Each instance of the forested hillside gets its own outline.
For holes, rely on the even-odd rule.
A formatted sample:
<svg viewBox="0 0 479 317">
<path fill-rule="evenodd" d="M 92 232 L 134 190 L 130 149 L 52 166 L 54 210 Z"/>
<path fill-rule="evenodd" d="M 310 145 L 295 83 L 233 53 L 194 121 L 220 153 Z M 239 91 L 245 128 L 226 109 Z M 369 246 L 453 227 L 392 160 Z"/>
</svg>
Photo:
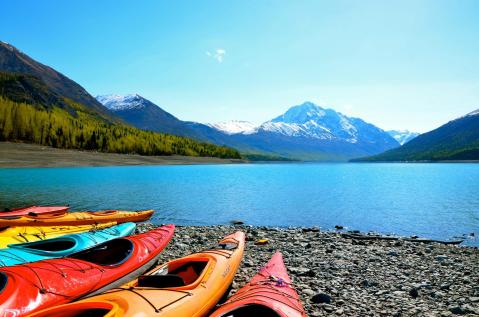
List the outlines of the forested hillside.
<svg viewBox="0 0 479 317">
<path fill-rule="evenodd" d="M 451 121 L 436 129 L 420 135 L 397 149 L 390 150 L 378 155 L 364 158 L 360 158 L 353 161 L 430 161 L 467 160 L 479 160 L 479 111 L 474 111 L 458 119 Z"/>
<path fill-rule="evenodd" d="M 39 79 L 32 76 L 0 72 L 0 141 L 20 141 L 67 149 L 92 150 L 115 153 L 132 153 L 144 155 L 169 155 L 206 156 L 226 158 L 240 158 L 239 153 L 233 149 L 195 141 L 190 139 L 176 136 L 145 131 L 122 124 L 112 124 L 87 107 L 60 96 L 53 92 Z"/>
</svg>

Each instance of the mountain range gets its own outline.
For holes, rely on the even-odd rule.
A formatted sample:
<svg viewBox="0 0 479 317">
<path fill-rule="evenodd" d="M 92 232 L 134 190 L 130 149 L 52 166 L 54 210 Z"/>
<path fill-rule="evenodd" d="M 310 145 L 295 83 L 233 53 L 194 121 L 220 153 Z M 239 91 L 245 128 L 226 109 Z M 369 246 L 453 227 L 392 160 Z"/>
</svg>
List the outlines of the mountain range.
<svg viewBox="0 0 479 317">
<path fill-rule="evenodd" d="M 251 134 L 258 130 L 260 127 L 248 121 L 232 120 L 230 121 L 225 121 L 216 123 L 208 124 L 210 126 L 227 134 L 235 134 L 240 133 L 247 134 Z M 387 133 L 392 137 L 401 145 L 405 144 L 419 135 L 421 133 L 413 132 L 406 130 L 388 130 Z"/>
<path fill-rule="evenodd" d="M 379 128 L 358 118 L 351 118 L 333 110 L 324 108 L 310 102 L 306 102 L 292 107 L 283 114 L 256 127 L 251 123 L 243 121 L 234 121 L 226 123 L 210 124 L 204 124 L 180 120 L 153 103 L 137 94 L 123 96 L 115 95 L 96 96 L 98 101 L 125 121 L 138 128 L 165 133 L 175 134 L 190 137 L 195 139 L 233 147 L 245 153 L 276 156 L 304 160 L 346 160 L 354 157 L 377 154 L 400 145 L 397 141 L 386 132 Z"/>
<path fill-rule="evenodd" d="M 479 109 L 422 135 L 407 131 L 385 131 L 361 119 L 347 116 L 330 108 L 306 102 L 292 107 L 282 114 L 259 125 L 244 121 L 235 121 L 205 124 L 181 120 L 145 98 L 136 94 L 130 95 L 110 95 L 93 97 L 80 85 L 52 68 L 36 61 L 9 44 L 0 41 L 0 140 L 37 143 L 56 147 L 93 150 L 120 153 L 137 153 L 147 155 L 168 155 L 173 154 L 238 158 L 241 152 L 243 157 L 259 159 L 279 159 L 344 161 L 360 157 L 359 161 L 470 160 L 479 160 Z"/>
</svg>

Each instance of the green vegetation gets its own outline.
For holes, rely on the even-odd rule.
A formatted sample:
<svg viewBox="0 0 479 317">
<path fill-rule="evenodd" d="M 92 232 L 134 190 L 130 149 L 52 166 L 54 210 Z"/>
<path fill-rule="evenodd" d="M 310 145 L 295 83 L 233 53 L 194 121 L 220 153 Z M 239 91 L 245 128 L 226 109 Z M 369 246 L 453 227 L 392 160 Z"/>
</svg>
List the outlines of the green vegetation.
<svg viewBox="0 0 479 317">
<path fill-rule="evenodd" d="M 23 74 L 17 74 L 2 72 L 0 72 L 0 96 L 4 96 L 13 101 L 20 103 L 25 103 L 46 109 L 55 106 L 63 108 L 68 108 L 68 105 L 60 98 L 55 94 L 50 92 L 47 86 L 40 80 L 34 76 Z"/>
<path fill-rule="evenodd" d="M 0 73 L 0 141 L 26 142 L 66 149 L 90 150 L 103 152 L 148 155 L 176 155 L 213 157 L 226 158 L 240 158 L 240 154 L 236 150 L 207 143 L 201 143 L 187 138 L 145 131 L 122 124 L 116 124 L 110 122 L 90 109 L 84 106 L 50 92 L 46 86 L 36 78 L 29 76 Z"/>
<path fill-rule="evenodd" d="M 242 153 L 242 157 L 250 161 L 259 161 L 257 162 L 266 161 L 289 161 L 293 162 L 297 160 L 279 156 L 273 155 L 264 154 L 256 153 Z"/>
<path fill-rule="evenodd" d="M 400 147 L 375 156 L 351 160 L 355 162 L 399 161 L 437 161 L 460 160 L 479 160 L 479 115 L 470 115 L 454 120 L 434 130 L 419 136 L 411 141 Z"/>
</svg>

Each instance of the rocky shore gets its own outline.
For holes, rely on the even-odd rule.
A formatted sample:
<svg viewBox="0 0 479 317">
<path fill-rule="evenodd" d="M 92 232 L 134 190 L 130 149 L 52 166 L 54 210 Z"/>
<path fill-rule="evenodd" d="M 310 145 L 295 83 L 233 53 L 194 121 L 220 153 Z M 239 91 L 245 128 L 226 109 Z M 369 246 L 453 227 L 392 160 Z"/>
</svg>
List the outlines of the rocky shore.
<svg viewBox="0 0 479 317">
<path fill-rule="evenodd" d="M 248 240 L 243 261 L 233 283 L 233 292 L 243 286 L 273 254 L 277 249 L 282 252 L 291 277 L 309 316 L 479 316 L 479 252 L 477 248 L 464 247 L 434 243 L 414 243 L 400 240 L 396 241 L 376 240 L 366 241 L 347 238 L 336 232 L 321 232 L 316 228 L 281 229 L 262 227 L 238 226 L 178 226 L 173 240 L 163 253 L 159 261 L 162 262 L 189 254 L 212 246 L 222 237 L 237 230 L 245 231 Z M 141 224 L 137 230 L 144 231 L 154 227 L 152 224 Z M 264 245 L 255 245 L 255 241 L 264 238 L 270 240 Z"/>
</svg>

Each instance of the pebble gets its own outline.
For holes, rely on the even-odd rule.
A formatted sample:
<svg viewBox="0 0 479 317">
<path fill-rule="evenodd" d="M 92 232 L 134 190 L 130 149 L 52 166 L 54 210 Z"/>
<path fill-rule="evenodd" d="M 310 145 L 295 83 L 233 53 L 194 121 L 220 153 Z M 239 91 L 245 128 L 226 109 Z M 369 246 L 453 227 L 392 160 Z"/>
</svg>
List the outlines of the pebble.
<svg viewBox="0 0 479 317">
<path fill-rule="evenodd" d="M 440 262 L 446 261 L 448 258 L 448 256 L 444 255 L 439 255 L 435 257 L 436 260 Z"/>
<path fill-rule="evenodd" d="M 317 304 L 322 303 L 330 303 L 332 299 L 333 298 L 329 295 L 324 293 L 319 293 L 315 295 L 311 298 L 311 300 L 312 302 Z"/>
<path fill-rule="evenodd" d="M 409 295 L 413 298 L 417 298 L 419 295 L 418 289 L 415 287 L 411 289 L 410 288 Z"/>
<path fill-rule="evenodd" d="M 321 231 L 317 228 L 280 228 L 256 227 L 237 224 L 228 226 L 187 226 L 177 227 L 174 238 L 169 245 L 161 254 L 160 263 L 211 247 L 222 237 L 238 230 L 244 231 L 248 237 L 243 260 L 232 285 L 231 295 L 247 283 L 268 260 L 275 251 L 281 251 L 294 286 L 297 290 L 308 316 L 451 316 L 479 316 L 479 252 L 477 248 L 437 244 L 425 244 L 382 240 L 374 241 L 358 241 L 346 238 L 335 232 Z M 138 226 L 137 231 L 142 232 L 156 227 L 148 222 Z M 253 245 L 256 240 L 265 238 L 269 240 L 268 245 Z"/>
</svg>

